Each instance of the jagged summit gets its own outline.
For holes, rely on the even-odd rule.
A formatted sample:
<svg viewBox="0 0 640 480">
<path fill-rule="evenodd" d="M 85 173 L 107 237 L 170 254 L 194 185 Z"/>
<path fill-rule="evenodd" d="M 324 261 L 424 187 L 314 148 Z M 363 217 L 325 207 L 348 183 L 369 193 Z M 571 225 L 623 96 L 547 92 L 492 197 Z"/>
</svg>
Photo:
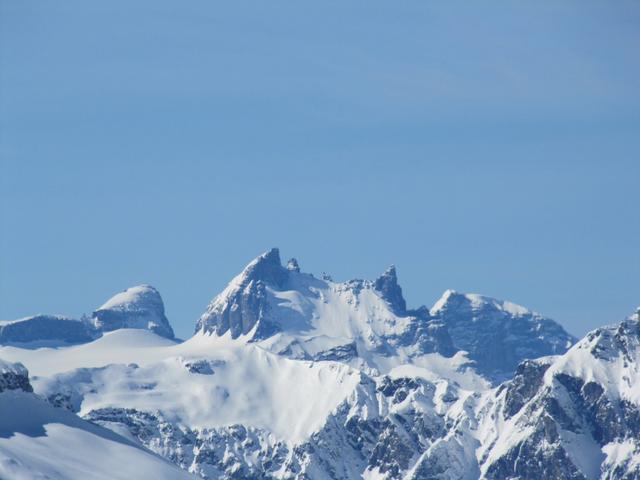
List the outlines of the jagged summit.
<svg viewBox="0 0 640 480">
<path fill-rule="evenodd" d="M 281 263 L 279 249 L 273 248 L 254 259 L 244 268 L 242 272 L 231 281 L 224 291 L 214 298 L 196 324 L 196 332 L 201 331 L 222 335 L 229 331 L 233 339 L 247 334 L 256 326 L 261 329 L 259 334 L 263 336 L 273 333 L 274 329 L 265 318 L 269 307 L 267 300 L 266 287 L 270 286 L 278 289 L 284 287 L 290 274 L 296 270 L 284 268 Z"/>
<path fill-rule="evenodd" d="M 387 301 L 396 312 L 401 313 L 406 312 L 406 302 L 403 296 L 401 288 L 398 283 L 396 269 L 395 265 L 390 265 L 381 276 L 376 279 L 374 283 L 375 289 L 379 291 L 384 299 Z"/>
<path fill-rule="evenodd" d="M 93 312 L 91 320 L 97 331 L 106 332 L 122 328 L 131 328 L 148 329 L 159 335 L 169 338 L 174 338 L 174 333 L 165 315 L 164 304 L 158 290 L 149 285 L 142 285 L 129 288 L 115 295 Z"/>
<path fill-rule="evenodd" d="M 519 478 L 576 478 L 594 480 L 600 478 L 628 480 L 640 478 L 640 389 L 640 326 L 633 314 L 621 323 L 597 329 L 589 333 L 564 354 L 556 357 L 547 357 L 521 365 L 513 379 L 497 389 L 493 405 L 481 420 L 484 424 L 480 429 L 491 433 L 483 440 L 486 446 L 482 455 L 485 460 L 482 470 L 486 479 Z"/>
<path fill-rule="evenodd" d="M 477 362 L 478 368 L 482 373 L 497 380 L 509 378 L 522 360 L 563 353 L 577 340 L 556 322 L 517 304 L 477 294 L 464 294 L 448 289 L 431 309 L 429 314 L 435 319 L 439 319 L 447 328 L 456 349 L 467 351 L 471 359 Z"/>
<path fill-rule="evenodd" d="M 519 305 L 481 295 L 447 290 L 432 308 L 408 309 L 393 265 L 376 279 L 339 282 L 302 272 L 295 258 L 282 265 L 279 250 L 273 249 L 252 260 L 211 303 L 198 323 L 198 334 L 179 344 L 142 330 L 114 332 L 87 344 L 42 348 L 0 345 L 0 358 L 21 362 L 34 373 L 30 384 L 40 400 L 69 416 L 74 412 L 95 424 L 113 429 L 203 478 L 338 479 L 395 479 L 488 480 L 544 478 L 594 480 L 601 478 L 627 480 L 640 478 L 640 319 L 637 312 L 621 323 L 597 329 L 578 342 L 553 321 Z M 91 318 L 95 334 L 113 328 L 157 329 L 165 309 L 157 289 L 143 284 L 120 293 L 101 306 Z M 0 397 L 4 398 L 5 421 L 12 421 L 17 407 L 23 420 L 31 417 L 34 395 L 22 390 L 30 388 L 26 370 L 0 362 Z M 54 437 L 55 453 L 39 456 L 48 459 L 70 451 L 63 437 Z M 13 436 L 16 446 L 7 459 L 25 450 L 20 436 Z M 29 395 L 32 401 L 24 409 L 18 400 Z M 58 318 L 78 326 L 92 323 Z"/>
<path fill-rule="evenodd" d="M 287 269 L 282 266 L 278 247 L 272 249 L 260 255 L 247 265 L 243 271 L 234 281 L 238 279 L 243 283 L 254 281 L 260 281 L 277 286 L 281 286 L 286 281 L 287 275 Z"/>
<path fill-rule="evenodd" d="M 296 358 L 326 359 L 331 358 L 349 362 L 362 360 L 375 368 L 387 368 L 394 363 L 436 352 L 448 358 L 463 350 L 479 372 L 494 382 L 509 378 L 523 359 L 562 353 L 576 340 L 556 323 L 516 304 L 476 294 L 464 294 L 448 289 L 430 310 L 425 307 L 409 311 L 400 287 L 395 266 L 390 266 L 375 280 L 355 280 L 336 282 L 324 274 L 320 279 L 302 272 L 296 259 L 289 260 L 286 267 L 282 266 L 278 249 L 272 249 L 256 258 L 215 297 L 197 323 L 195 331 L 259 342 L 270 351 Z"/>
</svg>

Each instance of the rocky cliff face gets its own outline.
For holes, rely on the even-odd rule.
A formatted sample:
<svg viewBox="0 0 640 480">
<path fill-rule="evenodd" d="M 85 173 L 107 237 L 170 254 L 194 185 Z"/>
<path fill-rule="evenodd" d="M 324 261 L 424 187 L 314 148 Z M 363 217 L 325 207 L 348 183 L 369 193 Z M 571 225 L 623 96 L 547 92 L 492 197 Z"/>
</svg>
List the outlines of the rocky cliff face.
<svg viewBox="0 0 640 480">
<path fill-rule="evenodd" d="M 33 389 L 30 383 L 27 369 L 20 363 L 12 363 L 0 360 L 0 393 L 5 391 L 18 390 L 28 392 L 33 392 Z"/>
<path fill-rule="evenodd" d="M 290 270 L 282 267 L 278 248 L 274 248 L 253 260 L 228 286 L 221 294 L 215 297 L 196 324 L 196 331 L 223 335 L 229 330 L 232 338 L 237 338 L 242 335 L 246 335 L 255 330 L 253 334 L 255 338 L 265 338 L 277 332 L 279 327 L 272 321 L 268 297 L 267 288 L 283 289 L 289 278 L 289 272 L 299 273 L 299 268 L 295 259 L 290 262 Z"/>
<path fill-rule="evenodd" d="M 434 383 L 420 378 L 388 376 L 374 378 L 364 375 L 352 394 L 332 411 L 322 427 L 305 441 L 295 444 L 274 437 L 270 431 L 238 424 L 217 428 L 189 428 L 172 422 L 161 414 L 125 408 L 103 408 L 90 411 L 85 418 L 106 427 L 123 426 L 144 445 L 186 469 L 205 478 L 305 479 L 314 480 L 335 479 L 348 480 L 364 478 L 469 479 L 478 478 L 478 465 L 472 461 L 473 443 L 451 438 L 449 431 L 454 421 L 448 413 L 471 403 L 468 393 L 451 382 L 439 380 Z"/>
<path fill-rule="evenodd" d="M 501 381 L 510 378 L 520 362 L 526 359 L 533 359 L 544 356 L 562 354 L 577 340 L 554 321 L 513 303 L 475 294 L 462 294 L 449 289 L 436 303 L 430 312 L 432 317 L 441 321 L 447 328 L 455 349 L 467 351 L 481 373 L 497 381 Z"/>
<path fill-rule="evenodd" d="M 519 368 L 515 378 L 499 388 L 495 395 L 493 411 L 483 419 L 486 425 L 493 423 L 491 431 L 495 433 L 485 440 L 483 473 L 486 478 L 495 479 L 509 478 L 626 479 L 640 478 L 640 350 L 640 320 L 637 314 L 619 324 L 593 331 L 562 356 L 524 364 Z"/>
</svg>

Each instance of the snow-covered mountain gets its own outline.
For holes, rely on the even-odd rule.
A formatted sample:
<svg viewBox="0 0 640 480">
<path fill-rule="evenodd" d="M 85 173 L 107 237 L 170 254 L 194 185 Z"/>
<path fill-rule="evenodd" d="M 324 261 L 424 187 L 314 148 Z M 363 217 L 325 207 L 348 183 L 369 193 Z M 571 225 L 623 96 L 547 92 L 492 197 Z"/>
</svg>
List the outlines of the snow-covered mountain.
<svg viewBox="0 0 640 480">
<path fill-rule="evenodd" d="M 161 336 L 168 338 L 174 338 L 174 333 L 165 314 L 163 301 L 158 291 L 150 285 L 140 285 L 128 289 L 114 296 L 92 313 L 91 321 L 98 331 L 105 332 L 123 328 L 130 328 L 147 329 Z"/>
<path fill-rule="evenodd" d="M 506 383 L 493 393 L 488 410 L 477 415 L 484 424 L 481 429 L 489 433 L 479 453 L 483 459 L 482 471 L 486 478 L 498 479 L 511 478 L 640 479 L 640 315 L 637 313 L 619 324 L 594 330 L 562 356 L 554 358 L 546 358 L 524 363 L 511 381 Z"/>
<path fill-rule="evenodd" d="M 514 304 L 478 295 L 448 291 L 430 308 L 408 309 L 393 266 L 376 279 L 339 282 L 303 273 L 294 258 L 283 266 L 276 248 L 256 258 L 215 298 L 198 321 L 195 336 L 183 342 L 175 340 L 159 295 L 151 286 L 136 287 L 114 297 L 92 315 L 88 323 L 98 335 L 82 343 L 27 348 L 19 343 L 0 345 L 0 359 L 24 364 L 32 375 L 29 383 L 24 366 L 2 362 L 0 385 L 32 386 L 34 393 L 18 393 L 70 419 L 114 432 L 146 455 L 151 451 L 196 476 L 211 479 L 481 479 L 640 479 L 640 318 L 637 314 L 612 327 L 598 329 L 577 342 L 555 322 Z M 39 470 L 43 458 L 49 458 L 35 440 L 21 440 L 21 465 Z M 66 462 L 59 470 L 60 478 L 75 478 Z M 8 402 L 13 409 L 22 400 L 15 398 Z M 142 473 L 134 478 L 156 478 Z M 86 459 L 98 453 L 86 450 Z"/>
<path fill-rule="evenodd" d="M 17 345 L 25 347 L 54 346 L 91 342 L 98 335 L 94 328 L 85 322 L 57 315 L 36 315 L 16 320 L 0 322 L 0 345 Z"/>
<path fill-rule="evenodd" d="M 164 312 L 164 304 L 159 293 L 154 287 L 147 285 L 140 285 L 128 289 L 115 295 L 93 312 L 90 317 L 86 316 L 80 320 L 58 315 L 37 315 L 10 321 L 0 321 L 0 345 L 12 345 L 30 348 L 64 346 L 90 342 L 106 332 L 124 328 L 146 329 L 169 339 L 174 339 L 174 333 Z"/>
<path fill-rule="evenodd" d="M 466 351 L 478 370 L 491 378 L 503 380 L 512 376 L 519 363 L 523 360 L 564 353 L 576 340 L 557 323 L 523 307 L 506 301 L 501 301 L 477 294 L 462 294 L 448 289 L 430 310 L 431 317 L 445 325 L 456 349 Z"/>
<path fill-rule="evenodd" d="M 524 359 L 562 353 L 576 341 L 557 323 L 517 305 L 477 295 L 465 295 L 449 290 L 430 308 L 407 309 L 398 281 L 395 267 L 390 267 L 376 281 L 354 280 L 338 283 L 327 278 L 319 279 L 310 274 L 302 273 L 295 258 L 282 267 L 278 249 L 273 249 L 254 260 L 212 301 L 197 323 L 196 332 L 229 336 L 233 339 L 253 342 L 272 352 L 298 359 L 334 359 L 354 365 L 364 364 L 383 373 L 397 365 L 419 362 L 424 354 L 438 353 L 448 358 L 464 350 L 475 369 L 494 382 L 510 377 L 519 363 Z"/>
<path fill-rule="evenodd" d="M 110 480 L 115 479 L 128 480 L 132 478 L 177 479 L 196 478 L 159 456 L 143 448 L 136 442 L 119 435 L 113 431 L 82 419 L 67 410 L 55 407 L 35 394 L 29 382 L 27 369 L 22 365 L 0 361 L 0 478 L 9 480 L 58 479 L 97 479 Z"/>
</svg>

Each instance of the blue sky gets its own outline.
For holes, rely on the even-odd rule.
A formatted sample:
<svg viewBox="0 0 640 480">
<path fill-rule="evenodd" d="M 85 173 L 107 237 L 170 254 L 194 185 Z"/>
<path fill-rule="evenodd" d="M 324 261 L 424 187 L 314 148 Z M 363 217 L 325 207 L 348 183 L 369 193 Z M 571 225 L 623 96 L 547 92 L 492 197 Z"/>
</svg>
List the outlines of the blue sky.
<svg viewBox="0 0 640 480">
<path fill-rule="evenodd" d="M 517 302 L 557 319 L 575 334 L 618 320 L 640 304 L 640 61 L 640 4 L 636 1 L 406 1 L 240 2 L 94 1 L 1 1 L 0 6 L 0 153 L 1 157 L 0 318 L 9 319 L 42 312 L 80 316 L 127 286 L 150 282 L 162 292 L 168 315 L 179 335 L 188 336 L 208 301 L 256 254 L 278 245 L 283 257 L 296 256 L 306 272 L 330 272 L 336 279 L 373 278 L 394 262 L 409 305 L 432 304 L 446 288 L 481 293 Z"/>
</svg>

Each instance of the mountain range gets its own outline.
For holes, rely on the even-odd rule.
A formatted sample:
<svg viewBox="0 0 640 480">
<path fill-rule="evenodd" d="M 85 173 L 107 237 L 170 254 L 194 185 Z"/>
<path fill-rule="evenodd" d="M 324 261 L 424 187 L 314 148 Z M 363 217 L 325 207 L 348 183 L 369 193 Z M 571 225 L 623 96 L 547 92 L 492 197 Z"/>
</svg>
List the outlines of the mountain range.
<svg viewBox="0 0 640 480">
<path fill-rule="evenodd" d="M 128 288 L 80 319 L 45 314 L 0 323 L 0 478 L 170 478 L 245 479 L 636 479 L 640 478 L 640 318 L 637 312 L 613 326 L 599 328 L 578 341 L 553 320 L 510 302 L 447 290 L 432 307 L 408 308 L 393 265 L 376 279 L 341 282 L 303 272 L 295 258 L 283 263 L 276 248 L 256 257 L 212 300 L 195 324 L 194 335 L 185 341 L 176 340 L 158 290 L 147 285 Z M 105 460 L 107 450 L 125 462 Z"/>
</svg>

